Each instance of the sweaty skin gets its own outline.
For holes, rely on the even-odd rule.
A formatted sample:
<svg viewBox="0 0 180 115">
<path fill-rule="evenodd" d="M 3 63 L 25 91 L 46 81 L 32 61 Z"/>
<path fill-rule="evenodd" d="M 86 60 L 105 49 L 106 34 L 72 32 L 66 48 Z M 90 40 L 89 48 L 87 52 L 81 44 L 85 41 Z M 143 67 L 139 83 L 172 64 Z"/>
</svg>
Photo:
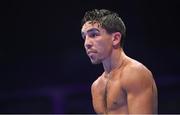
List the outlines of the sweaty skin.
<svg viewBox="0 0 180 115">
<path fill-rule="evenodd" d="M 113 70 L 109 73 L 107 74 L 104 72 L 92 85 L 92 94 L 93 104 L 94 108 L 97 113 L 122 114 L 146 114 L 157 113 L 157 89 L 151 73 L 147 68 L 138 62 L 134 60 L 127 57 L 124 60 L 123 64 L 118 68 Z"/>
<path fill-rule="evenodd" d="M 112 34 L 108 34 L 104 29 L 100 27 L 98 23 L 94 23 L 86 22 L 83 26 L 81 31 L 82 31 L 85 41 L 84 46 L 88 55 L 90 59 L 93 64 L 97 64 L 102 63 L 104 68 L 104 72 L 94 81 L 91 87 L 92 97 L 93 106 L 96 113 L 103 114 L 153 114 L 157 113 L 157 88 L 151 71 L 139 62 L 127 56 L 119 45 L 121 39 L 121 34 L 117 32 Z M 100 33 L 93 35 L 88 35 L 87 32 L 93 29 L 94 31 L 94 28 L 99 30 Z"/>
</svg>

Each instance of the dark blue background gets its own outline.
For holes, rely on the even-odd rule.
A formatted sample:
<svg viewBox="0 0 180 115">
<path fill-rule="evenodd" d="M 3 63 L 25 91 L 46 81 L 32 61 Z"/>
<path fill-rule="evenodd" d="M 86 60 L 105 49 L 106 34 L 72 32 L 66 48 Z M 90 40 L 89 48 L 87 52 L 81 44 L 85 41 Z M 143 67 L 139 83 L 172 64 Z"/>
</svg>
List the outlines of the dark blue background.
<svg viewBox="0 0 180 115">
<path fill-rule="evenodd" d="M 124 49 L 127 55 L 141 62 L 149 68 L 153 73 L 158 88 L 159 106 L 159 113 L 180 113 L 180 100 L 179 96 L 180 76 L 179 68 L 180 62 L 180 56 L 179 52 L 180 48 L 179 43 L 179 5 L 178 0 L 108 0 L 87 0 L 32 0 L 7 0 L 5 1 L 1 1 L 1 20 L 0 49 L 0 113 L 94 113 L 92 106 L 90 88 L 92 83 L 103 71 L 102 65 L 92 65 L 85 52 L 83 46 L 83 41 L 80 34 L 81 28 L 80 24 L 85 11 L 95 8 L 99 9 L 104 8 L 118 12 L 126 24 L 127 30 L 127 35 Z"/>
</svg>

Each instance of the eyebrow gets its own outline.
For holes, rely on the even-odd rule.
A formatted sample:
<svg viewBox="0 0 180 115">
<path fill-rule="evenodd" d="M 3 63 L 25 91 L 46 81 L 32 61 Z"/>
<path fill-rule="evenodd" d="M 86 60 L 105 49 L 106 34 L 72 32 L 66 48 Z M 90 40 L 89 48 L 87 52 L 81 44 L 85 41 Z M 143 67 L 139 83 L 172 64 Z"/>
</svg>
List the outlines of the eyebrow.
<svg viewBox="0 0 180 115">
<path fill-rule="evenodd" d="M 81 32 L 82 34 L 87 33 L 92 31 L 96 31 L 100 32 L 100 30 L 96 28 L 92 28 L 88 30 L 86 31 L 88 32 L 82 32 L 84 31 Z"/>
</svg>

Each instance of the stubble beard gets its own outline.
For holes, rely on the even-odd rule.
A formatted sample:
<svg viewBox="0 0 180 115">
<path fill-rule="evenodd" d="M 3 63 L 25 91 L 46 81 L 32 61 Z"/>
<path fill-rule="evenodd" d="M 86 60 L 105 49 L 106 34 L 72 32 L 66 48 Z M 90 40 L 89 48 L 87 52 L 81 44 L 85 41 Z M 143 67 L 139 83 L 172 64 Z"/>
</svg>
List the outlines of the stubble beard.
<svg viewBox="0 0 180 115">
<path fill-rule="evenodd" d="M 99 64 L 102 63 L 102 60 L 97 58 L 91 57 L 89 57 L 91 61 L 91 63 L 95 65 L 95 64 Z"/>
</svg>

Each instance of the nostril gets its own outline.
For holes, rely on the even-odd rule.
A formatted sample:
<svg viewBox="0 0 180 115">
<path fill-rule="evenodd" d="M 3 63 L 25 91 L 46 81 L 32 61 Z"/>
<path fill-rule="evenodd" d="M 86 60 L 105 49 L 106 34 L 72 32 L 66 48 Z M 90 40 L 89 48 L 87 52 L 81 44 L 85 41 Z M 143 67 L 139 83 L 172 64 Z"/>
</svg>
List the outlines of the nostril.
<svg viewBox="0 0 180 115">
<path fill-rule="evenodd" d="M 84 45 L 85 48 L 88 49 L 92 46 L 89 42 L 85 42 Z"/>
<path fill-rule="evenodd" d="M 87 44 L 85 45 L 87 49 L 89 49 L 93 46 L 91 44 Z"/>
</svg>

